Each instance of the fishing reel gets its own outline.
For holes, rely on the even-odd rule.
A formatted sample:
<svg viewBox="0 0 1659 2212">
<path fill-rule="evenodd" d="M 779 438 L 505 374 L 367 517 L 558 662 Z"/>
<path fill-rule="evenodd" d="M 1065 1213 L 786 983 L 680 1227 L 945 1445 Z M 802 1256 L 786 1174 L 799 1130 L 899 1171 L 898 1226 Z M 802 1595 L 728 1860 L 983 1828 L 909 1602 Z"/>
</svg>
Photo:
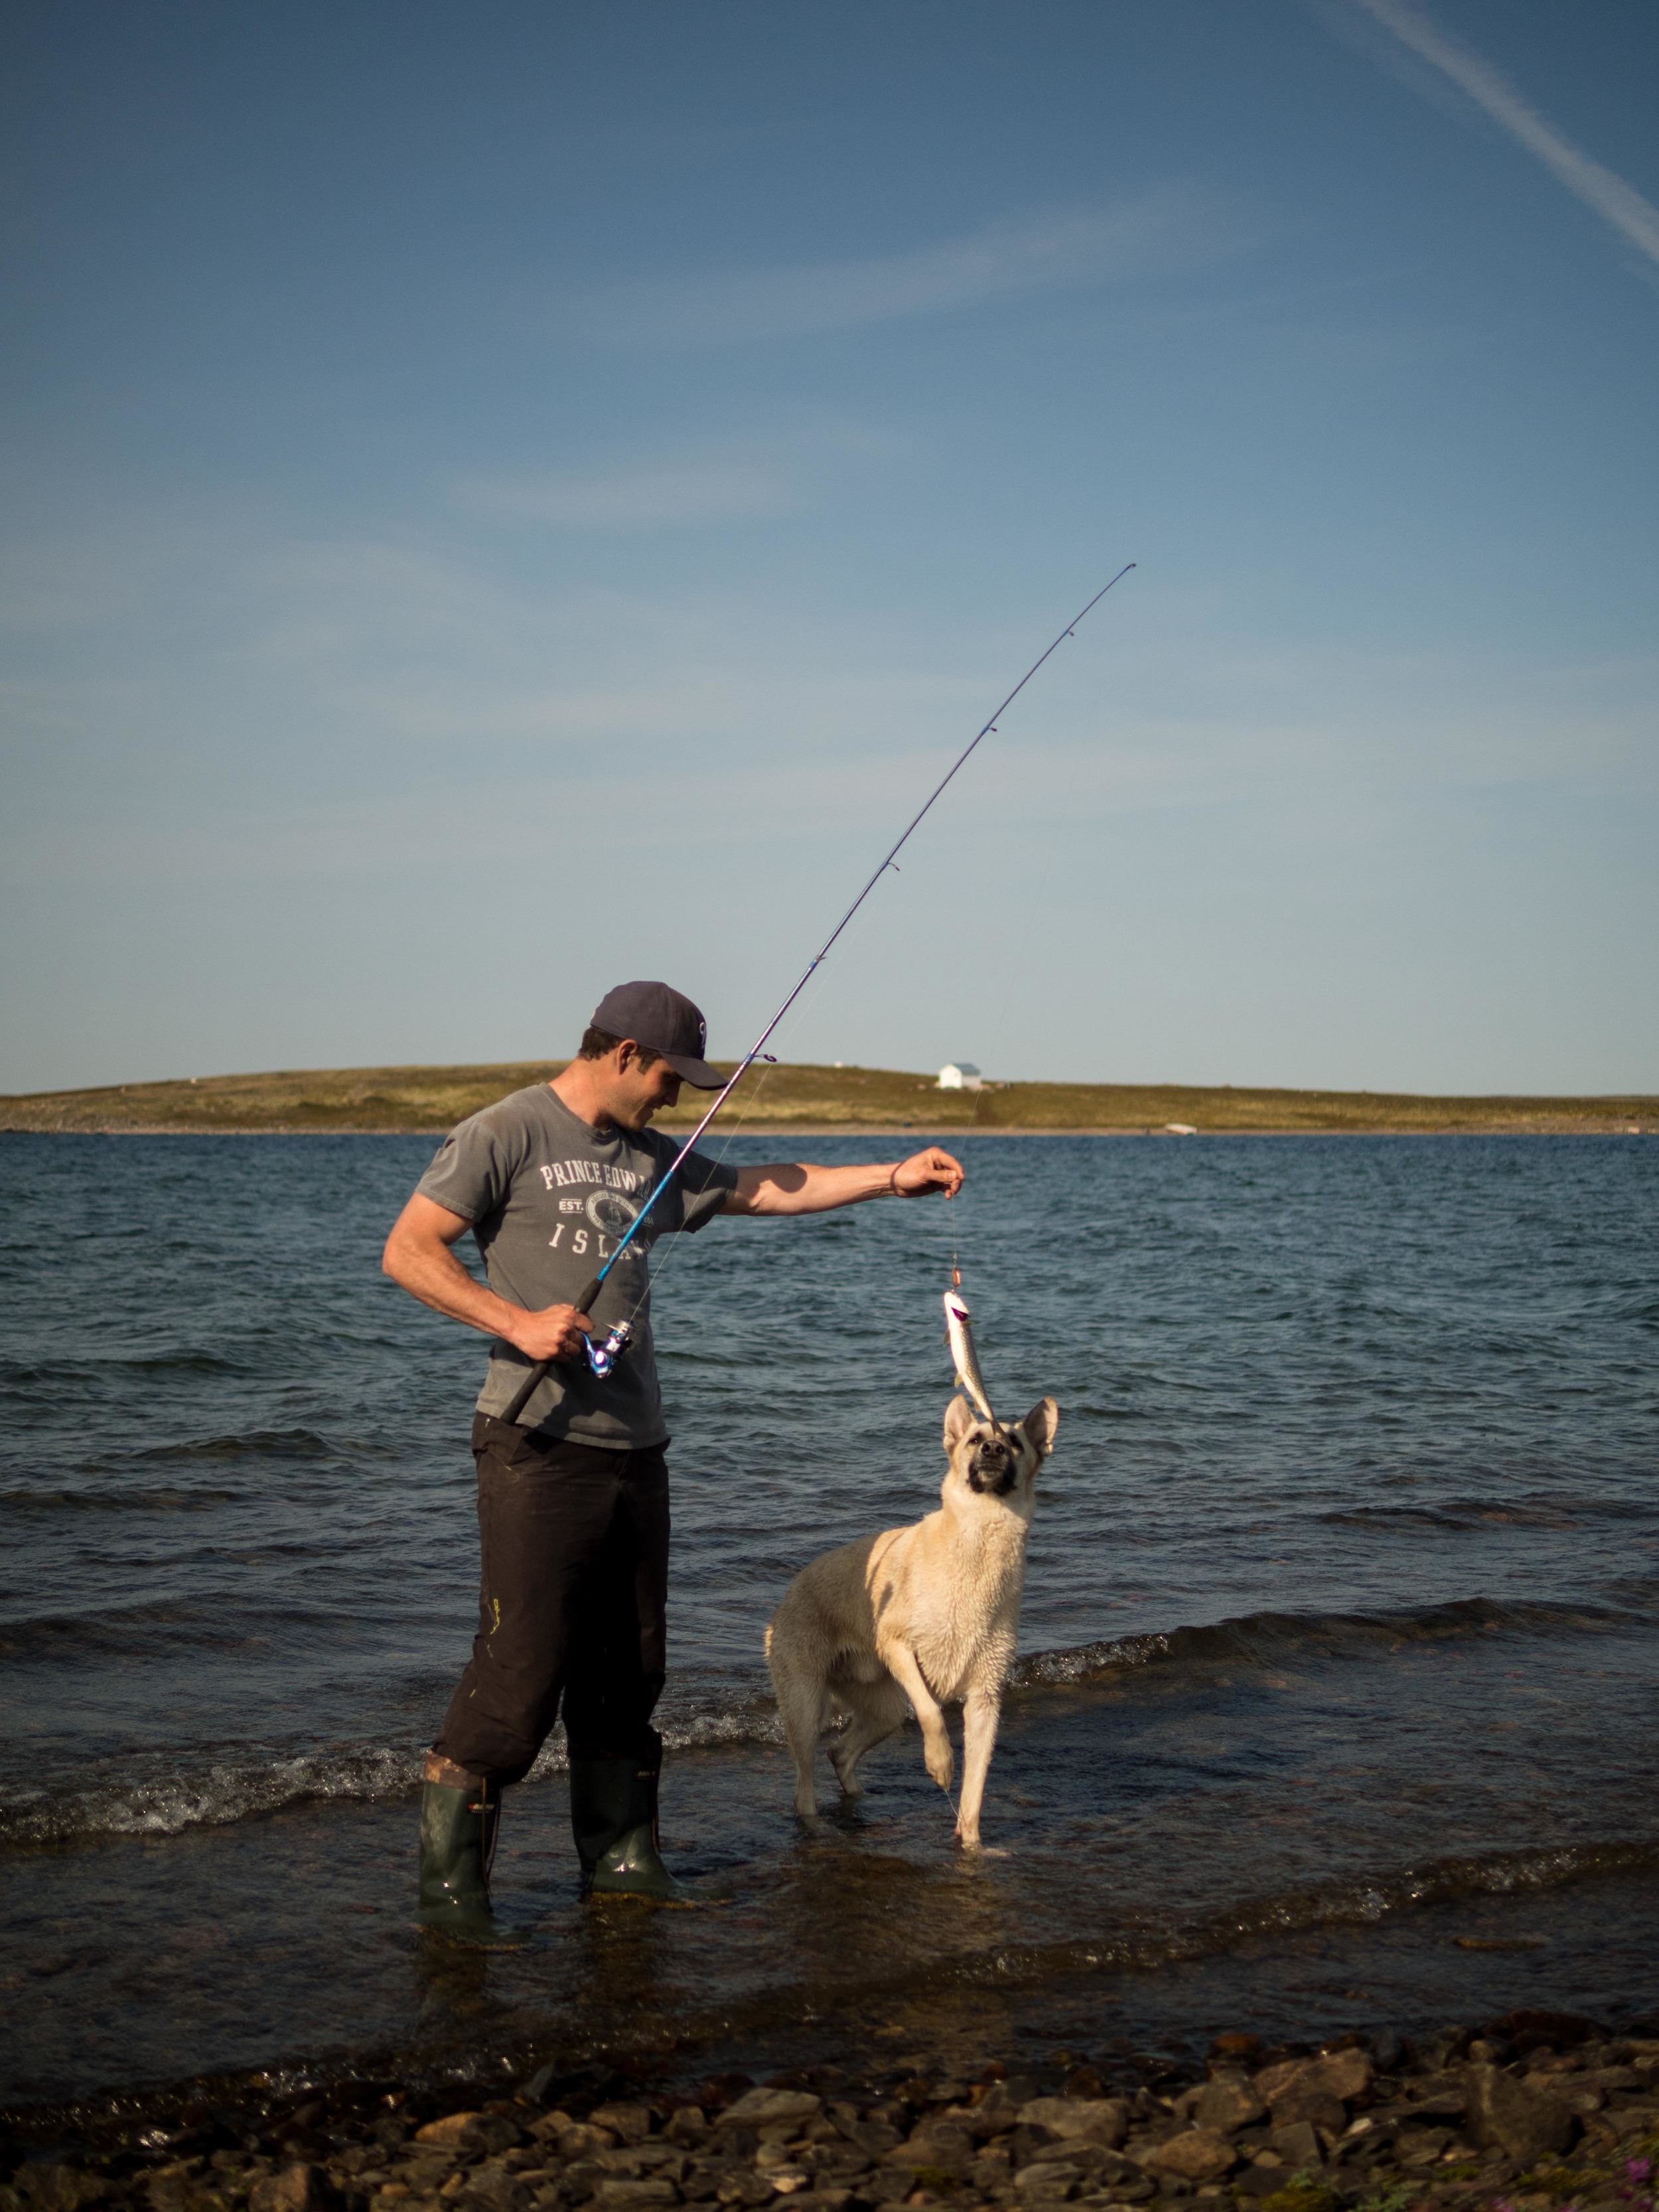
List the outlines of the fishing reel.
<svg viewBox="0 0 1659 2212">
<path fill-rule="evenodd" d="M 588 1369 L 596 1379 L 607 1379 L 612 1372 L 617 1360 L 625 1351 L 633 1334 L 632 1325 L 628 1320 L 616 1322 L 603 1341 L 597 1341 L 592 1337 L 583 1338 L 583 1346 Z"/>
</svg>

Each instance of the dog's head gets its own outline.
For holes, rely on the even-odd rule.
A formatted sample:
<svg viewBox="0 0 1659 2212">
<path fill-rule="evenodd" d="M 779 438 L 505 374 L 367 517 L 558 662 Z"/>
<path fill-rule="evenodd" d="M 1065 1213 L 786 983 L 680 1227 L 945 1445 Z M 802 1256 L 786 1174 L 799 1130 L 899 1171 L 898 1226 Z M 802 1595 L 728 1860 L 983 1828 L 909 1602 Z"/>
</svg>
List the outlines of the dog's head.
<svg viewBox="0 0 1659 2212">
<path fill-rule="evenodd" d="M 959 1395 L 951 1398 L 944 1419 L 944 1446 L 951 1462 L 945 1490 L 958 1483 L 971 1494 L 1001 1500 L 1015 1510 L 1029 1513 L 1036 1475 L 1042 1461 L 1051 1452 L 1059 1413 L 1054 1400 L 1044 1397 L 1018 1422 L 1007 1427 L 980 1419 L 967 1400 Z"/>
</svg>

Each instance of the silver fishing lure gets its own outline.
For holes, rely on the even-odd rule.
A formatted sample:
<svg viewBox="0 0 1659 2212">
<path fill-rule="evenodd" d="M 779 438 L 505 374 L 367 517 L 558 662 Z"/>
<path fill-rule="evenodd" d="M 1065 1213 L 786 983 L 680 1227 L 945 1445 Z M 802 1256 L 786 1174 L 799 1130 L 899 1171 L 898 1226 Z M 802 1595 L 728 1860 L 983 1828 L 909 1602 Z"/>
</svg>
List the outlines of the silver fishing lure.
<svg viewBox="0 0 1659 2212">
<path fill-rule="evenodd" d="M 969 1309 L 959 1289 L 953 1287 L 944 1293 L 948 1340 L 956 1368 L 956 1382 L 968 1395 L 983 1419 L 998 1426 L 979 1368 L 972 1337 Z"/>
</svg>

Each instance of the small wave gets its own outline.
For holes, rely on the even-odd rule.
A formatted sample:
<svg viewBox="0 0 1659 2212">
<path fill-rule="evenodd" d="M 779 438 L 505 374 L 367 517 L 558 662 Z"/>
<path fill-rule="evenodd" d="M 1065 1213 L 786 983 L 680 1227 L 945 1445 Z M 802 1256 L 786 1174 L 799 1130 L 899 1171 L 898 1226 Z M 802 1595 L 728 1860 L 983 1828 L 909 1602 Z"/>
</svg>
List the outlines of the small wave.
<svg viewBox="0 0 1659 2212">
<path fill-rule="evenodd" d="M 1408 1910 L 1440 1905 L 1464 1898 L 1545 1893 L 1591 1879 L 1640 1873 L 1659 1866 L 1659 1835 L 1467 1856 L 1449 1856 L 1367 1880 L 1340 1881 L 1248 1902 L 1227 1915 L 1225 1925 L 1243 1936 L 1376 1922 Z"/>
<path fill-rule="evenodd" d="M 206 1766 L 197 1773 L 155 1772 L 134 1779 L 129 1768 L 119 1784 L 93 1783 L 76 1788 L 48 1790 L 14 1785 L 0 1811 L 0 1847 L 15 1848 L 63 1844 L 106 1836 L 167 1836 L 200 1826 L 218 1826 L 269 1814 L 303 1802 L 333 1799 L 370 1800 L 406 1795 L 419 1784 L 422 1753 L 418 1747 L 370 1746 L 337 1753 L 243 1759 Z"/>
<path fill-rule="evenodd" d="M 1438 1503 L 1354 1506 L 1334 1510 L 1319 1517 L 1328 1524 L 1388 1528 L 1419 1527 L 1430 1531 L 1482 1530 L 1503 1525 L 1566 1532 L 1590 1520 L 1644 1520 L 1654 1517 L 1656 1506 L 1644 1501 L 1588 1498 L 1534 1498 L 1516 1499 L 1489 1498 L 1450 1499 Z"/>
<path fill-rule="evenodd" d="M 1419 1611 L 1376 1614 L 1267 1613 L 1027 1655 L 1011 1669 L 1010 1687 L 1026 1694 L 1079 1686 L 1127 1671 L 1373 1656 L 1408 1644 L 1504 1633 L 1544 1637 L 1608 1631 L 1646 1622 L 1648 1615 L 1607 1607 L 1498 1605 L 1474 1598 Z M 373 1744 L 327 1753 L 294 1754 L 249 1748 L 187 1771 L 151 1771 L 135 1779 L 126 1768 L 119 1783 L 14 1793 L 0 1812 L 0 1847 L 60 1842 L 105 1834 L 164 1834 L 259 1816 L 312 1799 L 375 1799 L 405 1794 L 418 1783 L 420 1751 L 409 1746 Z M 769 1692 L 734 1685 L 731 1690 L 669 1703 L 656 1718 L 671 1751 L 704 1751 L 780 1743 L 782 1733 Z M 45 1626 L 94 1638 L 93 1649 L 121 1648 L 133 1636 L 149 1636 L 158 1619 L 176 1633 L 195 1630 L 200 1640 L 244 1643 L 258 1626 L 243 1615 L 234 1640 L 191 1621 L 179 1607 L 137 1608 L 124 1624 L 61 1622 Z M 528 1778 L 543 1781 L 566 1769 L 562 1731 L 546 1744 Z"/>
<path fill-rule="evenodd" d="M 0 1655 L 15 1665 L 131 1657 L 154 1661 L 161 1638 L 167 1646 L 233 1650 L 269 1639 L 289 1639 L 310 1620 L 322 1631 L 333 1617 L 289 1607 L 277 1613 L 252 1608 L 238 1595 L 217 1590 L 106 1610 L 98 1615 L 70 1613 L 36 1615 L 0 1625 Z M 270 1547 L 308 1553 L 310 1547 Z"/>
<path fill-rule="evenodd" d="M 110 1376 L 122 1373 L 149 1376 L 170 1374 L 238 1375 L 246 1371 L 243 1366 L 222 1355 L 201 1348 L 182 1348 L 173 1352 L 123 1353 L 116 1350 L 100 1351 L 95 1360 L 68 1355 L 46 1362 L 8 1361 L 0 1364 L 0 1384 L 20 1387 L 39 1383 L 62 1393 L 67 1376 L 81 1373 L 106 1383 Z"/>
<path fill-rule="evenodd" d="M 61 1513 L 146 1512 L 167 1514 L 217 1509 L 224 1505 L 247 1502 L 250 1492 L 221 1489 L 136 1489 L 132 1491 L 42 1489 L 19 1485 L 0 1491 L 0 1511 L 10 1516 L 46 1517 Z"/>
<path fill-rule="evenodd" d="M 1567 1635 L 1648 1624 L 1649 1615 L 1633 1610 L 1588 1605 L 1501 1604 L 1476 1598 L 1419 1609 L 1371 1613 L 1255 1613 L 1201 1626 L 1183 1627 L 1026 1656 L 1010 1670 L 1010 1686 L 1020 1689 L 1078 1685 L 1123 1669 L 1169 1665 L 1284 1661 L 1297 1655 L 1320 1658 L 1368 1655 L 1406 1643 L 1431 1642 L 1476 1634 Z"/>
<path fill-rule="evenodd" d="M 295 1458 L 332 1457 L 340 1455 L 343 1448 L 307 1427 L 287 1430 L 262 1430 L 223 1434 L 199 1440 L 150 1446 L 134 1455 L 140 1462 L 230 1458 L 248 1455 Z"/>
<path fill-rule="evenodd" d="M 973 1983 L 1045 1978 L 1058 1972 L 1097 1969 L 1144 1971 L 1214 1957 L 1255 1939 L 1379 1924 L 1412 1912 L 1475 1897 L 1540 1894 L 1601 1879 L 1646 1875 L 1659 1866 L 1659 1836 L 1638 1836 L 1566 1846 L 1542 1846 L 1468 1857 L 1450 1856 L 1384 1872 L 1248 1899 L 1188 1924 L 1145 1923 L 1052 1945 L 1002 1946 L 978 1957 L 957 1957 L 944 1963 L 942 1972 L 949 1978 Z"/>
<path fill-rule="evenodd" d="M 0 1808 L 0 1849 L 39 1847 L 114 1836 L 161 1836 L 266 1816 L 302 1802 L 333 1800 L 376 1801 L 407 1796 L 418 1786 L 424 1746 L 362 1744 L 325 1752 L 292 1753 L 249 1747 L 239 1755 L 190 1767 L 167 1766 L 158 1754 L 135 1775 L 132 1761 L 124 1762 L 120 1779 L 52 1787 L 13 1784 Z M 756 1698 L 658 1716 L 665 1745 L 672 1751 L 719 1748 L 783 1741 L 770 1698 Z M 545 1780 L 567 1770 L 568 1762 L 562 1729 L 546 1744 L 526 1779 Z"/>
</svg>

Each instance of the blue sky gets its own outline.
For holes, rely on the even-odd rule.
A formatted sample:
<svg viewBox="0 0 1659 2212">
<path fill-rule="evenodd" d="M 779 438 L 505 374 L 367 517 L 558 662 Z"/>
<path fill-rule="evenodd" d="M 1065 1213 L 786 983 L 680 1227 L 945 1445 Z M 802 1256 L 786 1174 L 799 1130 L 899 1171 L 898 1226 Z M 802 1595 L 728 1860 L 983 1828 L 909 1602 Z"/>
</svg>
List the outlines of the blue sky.
<svg viewBox="0 0 1659 2212">
<path fill-rule="evenodd" d="M 4 943 L 0 1089 L 270 1067 L 538 1057 L 568 1050 L 609 982 L 662 974 L 700 998 L 719 1051 L 744 1047 L 942 767 L 1054 632 L 1126 560 L 1139 563 L 975 757 L 791 1022 L 785 1055 L 921 1067 L 965 1054 L 994 1074 L 1468 1091 L 1659 1091 L 1656 931 L 1659 14 L 1644 0 L 1210 0 L 560 6 L 83 4 L 12 10 L 4 52 Z"/>
</svg>

